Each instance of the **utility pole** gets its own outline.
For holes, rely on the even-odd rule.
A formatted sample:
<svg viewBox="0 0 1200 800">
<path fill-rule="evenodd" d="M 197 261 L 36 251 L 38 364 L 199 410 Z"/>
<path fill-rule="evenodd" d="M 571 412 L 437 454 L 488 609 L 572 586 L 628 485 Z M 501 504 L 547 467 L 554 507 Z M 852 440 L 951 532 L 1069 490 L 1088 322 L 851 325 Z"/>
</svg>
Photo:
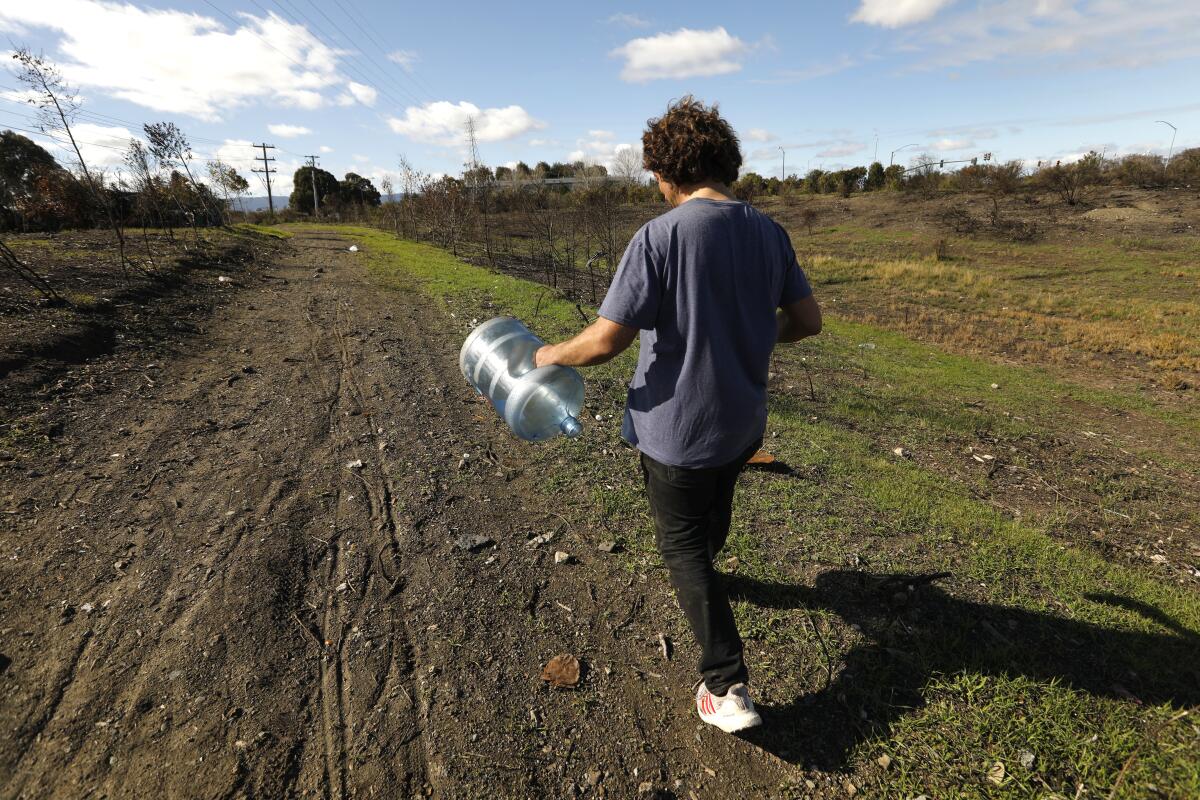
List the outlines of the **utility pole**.
<svg viewBox="0 0 1200 800">
<path fill-rule="evenodd" d="M 894 159 L 895 153 L 899 152 L 906 148 L 911 147 L 919 146 L 917 143 L 905 145 L 892 151 L 889 161 L 889 166 L 894 165 Z"/>
<path fill-rule="evenodd" d="M 776 147 L 781 153 L 781 182 L 786 180 L 786 150 L 781 146 Z"/>
<path fill-rule="evenodd" d="M 264 175 L 267 188 L 270 213 L 271 217 L 274 218 L 273 198 L 270 175 L 277 171 L 268 163 L 275 161 L 274 157 L 267 157 L 267 149 L 275 149 L 274 145 L 263 144 L 251 145 L 256 148 L 261 148 L 263 153 L 262 157 L 255 157 L 254 160 L 263 162 L 263 169 L 252 168 L 252 172 Z"/>
<path fill-rule="evenodd" d="M 1164 167 L 1164 175 L 1165 175 L 1173 154 L 1173 148 L 1177 131 L 1176 126 L 1171 123 L 1164 120 L 1157 120 L 1156 122 L 1169 126 L 1173 132 L 1167 158 Z"/>
<path fill-rule="evenodd" d="M 309 159 L 309 164 L 311 168 L 310 173 L 313 197 L 313 207 L 314 217 L 318 216 L 319 212 L 319 202 L 315 177 L 317 166 L 316 162 L 319 157 L 315 155 L 304 156 Z"/>
</svg>

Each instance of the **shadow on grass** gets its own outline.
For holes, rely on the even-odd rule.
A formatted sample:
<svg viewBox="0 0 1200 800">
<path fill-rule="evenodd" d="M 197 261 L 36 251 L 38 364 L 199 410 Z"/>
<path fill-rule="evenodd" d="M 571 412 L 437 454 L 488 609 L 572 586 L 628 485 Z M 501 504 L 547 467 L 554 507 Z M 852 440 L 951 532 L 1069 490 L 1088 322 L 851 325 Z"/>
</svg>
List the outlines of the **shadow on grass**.
<svg viewBox="0 0 1200 800">
<path fill-rule="evenodd" d="M 1173 631 L 1176 635 L 1117 630 L 1016 608 L 978 603 L 954 598 L 933 584 L 945 575 L 888 575 L 835 569 L 819 574 L 814 587 L 765 582 L 739 576 L 727 576 L 730 595 L 761 606 L 833 612 L 848 624 L 860 627 L 867 642 L 842 655 L 830 648 L 829 682 L 822 690 L 782 706 L 762 706 L 765 725 L 743 735 L 746 740 L 786 760 L 825 769 L 844 768 L 852 750 L 866 739 L 886 733 L 893 722 L 923 704 L 922 690 L 932 677 L 963 672 L 1051 681 L 1098 696 L 1144 703 L 1190 707 L 1200 704 L 1200 637 L 1152 606 L 1118 595 L 1088 595 L 1089 600 L 1131 610 Z"/>
</svg>

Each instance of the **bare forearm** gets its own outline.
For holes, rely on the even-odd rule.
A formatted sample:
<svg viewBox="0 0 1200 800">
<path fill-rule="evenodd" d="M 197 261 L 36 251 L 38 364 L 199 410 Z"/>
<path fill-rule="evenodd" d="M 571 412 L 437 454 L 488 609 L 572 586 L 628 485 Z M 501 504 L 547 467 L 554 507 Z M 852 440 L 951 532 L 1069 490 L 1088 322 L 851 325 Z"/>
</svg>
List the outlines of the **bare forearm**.
<svg viewBox="0 0 1200 800">
<path fill-rule="evenodd" d="M 617 355 L 603 342 L 597 340 L 595 336 L 589 336 L 585 331 L 571 339 L 554 345 L 549 345 L 544 357 L 547 362 L 564 366 L 590 366 L 607 362 Z"/>
<path fill-rule="evenodd" d="M 574 337 L 561 343 L 545 346 L 539 349 L 535 357 L 536 366 L 556 365 L 567 366 L 590 366 L 607 362 L 627 348 L 637 333 L 636 329 L 622 326 L 601 317 Z"/>
</svg>

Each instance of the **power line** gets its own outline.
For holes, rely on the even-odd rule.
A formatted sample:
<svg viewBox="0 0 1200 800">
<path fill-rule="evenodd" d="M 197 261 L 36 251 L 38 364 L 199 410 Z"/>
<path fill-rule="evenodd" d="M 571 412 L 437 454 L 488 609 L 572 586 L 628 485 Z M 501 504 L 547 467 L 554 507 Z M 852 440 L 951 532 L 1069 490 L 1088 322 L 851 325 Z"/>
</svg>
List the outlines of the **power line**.
<svg viewBox="0 0 1200 800">
<path fill-rule="evenodd" d="M 347 70 L 352 72 L 357 79 L 362 81 L 383 96 L 391 103 L 399 108 L 408 104 L 403 101 L 399 100 L 384 89 L 370 85 L 379 83 L 378 79 L 369 76 L 350 60 L 353 56 L 347 52 L 342 64 Z M 304 19 L 313 30 L 309 31 L 317 41 L 334 52 L 339 52 L 336 48 L 331 46 L 322 36 L 331 41 L 335 39 L 328 32 L 293 6 L 291 13 Z M 308 28 L 290 16 L 288 10 L 277 0 L 272 0 L 280 9 L 283 13 L 285 21 L 298 26 Z M 274 15 L 255 0 L 250 1 L 265 14 Z M 409 95 L 411 101 L 419 104 L 419 100 Z M 328 17 L 318 8 L 322 15 Z"/>
<path fill-rule="evenodd" d="M 343 40 L 350 44 L 354 44 L 354 39 L 350 36 L 313 0 L 309 0 L 309 4 L 340 34 Z M 420 104 L 420 101 L 405 88 L 395 84 L 397 89 L 407 97 L 412 102 Z M 315 28 L 321 29 L 299 10 L 296 0 L 291 0 L 290 4 L 294 11 L 310 22 Z M 366 57 L 369 64 L 375 67 L 379 74 L 384 77 L 384 81 L 391 80 L 389 76 L 368 57 Z M 279 6 L 281 0 L 273 0 Z M 327 35 L 327 31 L 321 30 Z M 370 79 L 373 83 L 376 79 Z M 404 105 L 402 102 L 397 105 Z"/>
<path fill-rule="evenodd" d="M 341 0 L 334 0 L 335 4 L 366 37 L 385 58 L 389 58 L 386 47 L 378 41 L 370 30 L 370 24 L 350 0 L 346 0 L 346 4 L 353 12 L 343 6 Z M 423 84 L 416 76 L 401 67 L 402 74 L 432 101 L 438 99 Z M 355 13 L 367 24 L 364 28 L 355 18 Z"/>
</svg>

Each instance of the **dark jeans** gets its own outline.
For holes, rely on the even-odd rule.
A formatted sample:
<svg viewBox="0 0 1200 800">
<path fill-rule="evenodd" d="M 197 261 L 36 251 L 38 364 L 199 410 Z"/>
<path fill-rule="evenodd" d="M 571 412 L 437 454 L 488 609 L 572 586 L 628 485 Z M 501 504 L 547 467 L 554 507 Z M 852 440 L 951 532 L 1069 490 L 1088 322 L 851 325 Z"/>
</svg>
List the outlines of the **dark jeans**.
<svg viewBox="0 0 1200 800">
<path fill-rule="evenodd" d="M 724 545 L 729 531 L 736 480 L 745 464 L 761 445 L 760 439 L 733 461 L 722 467 L 691 469 L 665 465 L 642 453 L 641 462 L 650 507 L 655 520 L 657 547 L 664 560 L 679 603 L 702 650 L 699 667 L 709 691 L 722 696 L 732 684 L 747 681 L 748 675 L 743 658 L 743 645 L 735 623 L 722 576 L 714 569 L 713 560 Z"/>
</svg>

